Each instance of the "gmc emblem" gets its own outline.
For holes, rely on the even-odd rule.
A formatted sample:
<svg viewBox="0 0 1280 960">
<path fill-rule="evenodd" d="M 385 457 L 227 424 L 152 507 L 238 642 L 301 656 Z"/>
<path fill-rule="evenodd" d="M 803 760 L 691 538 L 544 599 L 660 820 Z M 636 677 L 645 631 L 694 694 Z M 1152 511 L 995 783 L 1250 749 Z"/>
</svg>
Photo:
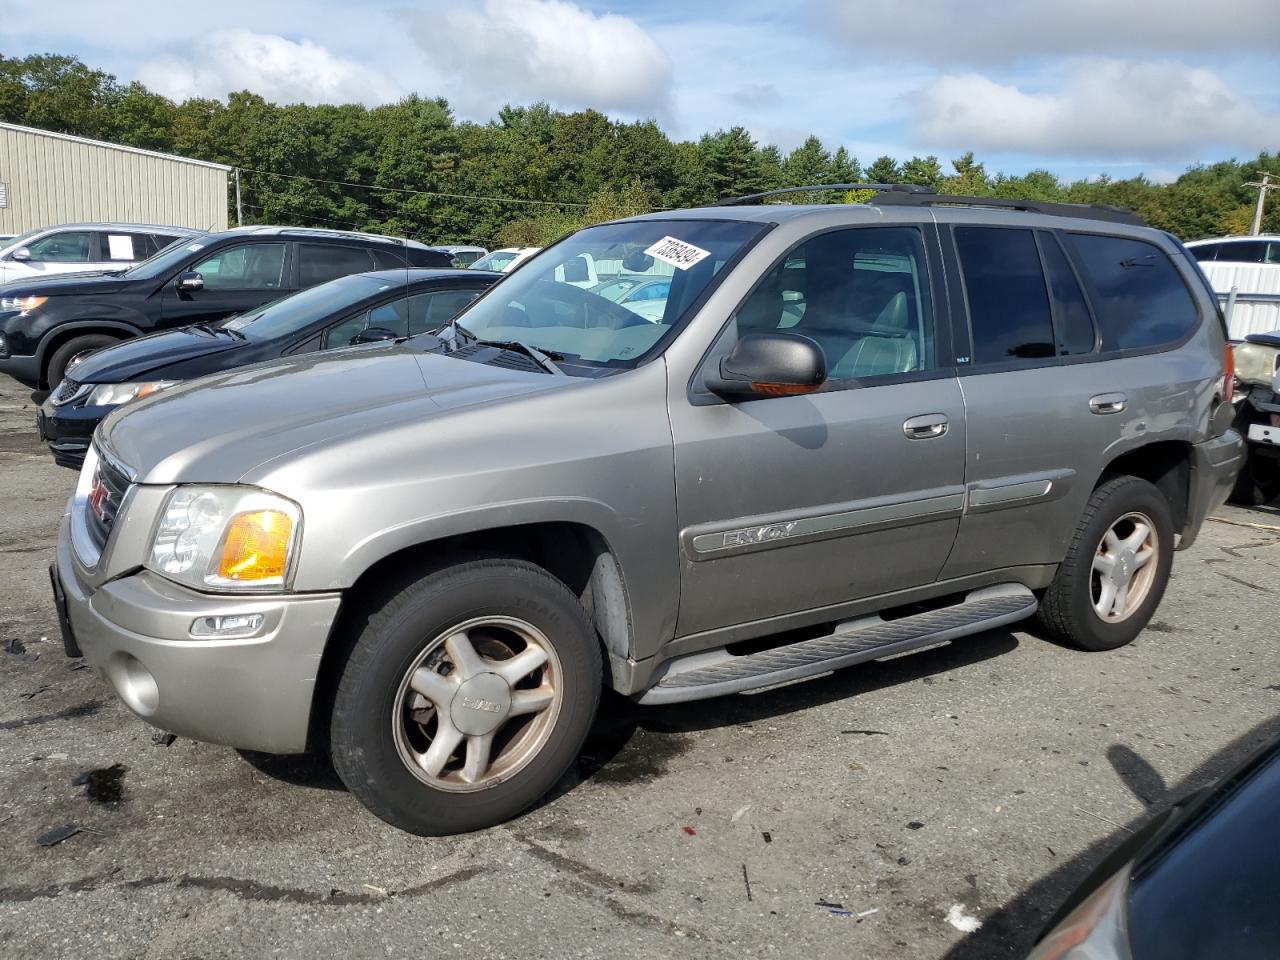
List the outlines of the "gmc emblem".
<svg viewBox="0 0 1280 960">
<path fill-rule="evenodd" d="M 106 508 L 111 500 L 110 492 L 96 475 L 88 497 L 88 505 L 100 522 L 106 523 Z"/>
</svg>

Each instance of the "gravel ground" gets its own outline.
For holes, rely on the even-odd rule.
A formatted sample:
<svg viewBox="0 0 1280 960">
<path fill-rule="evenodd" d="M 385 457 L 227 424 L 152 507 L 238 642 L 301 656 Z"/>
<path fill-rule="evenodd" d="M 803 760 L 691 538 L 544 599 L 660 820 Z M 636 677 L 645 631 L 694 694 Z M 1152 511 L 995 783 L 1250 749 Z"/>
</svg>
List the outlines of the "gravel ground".
<svg viewBox="0 0 1280 960">
<path fill-rule="evenodd" d="M 270 758 L 182 740 L 165 747 L 113 697 L 103 681 L 62 654 L 46 580 L 56 526 L 74 475 L 53 465 L 32 433 L 33 398 L 7 379 L 0 383 L 0 487 L 6 507 L 0 556 L 0 956 L 63 957 L 423 956 L 460 950 L 475 958 L 707 956 L 979 958 L 1023 955 L 1063 895 L 1126 833 L 1163 805 L 1210 781 L 1280 730 L 1280 667 L 1274 627 L 1280 533 L 1247 524 L 1280 525 L 1280 513 L 1225 508 L 1193 549 L 1178 556 L 1171 588 L 1150 629 L 1130 647 L 1108 654 L 1074 653 L 1021 631 L 999 631 L 770 692 L 675 707 L 641 709 L 617 698 L 606 700 L 596 732 L 576 769 L 547 802 L 512 824 L 459 838 L 421 839 L 398 833 L 364 812 L 319 758 Z M 40 846 L 36 837 L 68 823 L 82 830 L 54 847 Z M 977 932 L 962 933 L 947 916 L 981 920 Z"/>
</svg>

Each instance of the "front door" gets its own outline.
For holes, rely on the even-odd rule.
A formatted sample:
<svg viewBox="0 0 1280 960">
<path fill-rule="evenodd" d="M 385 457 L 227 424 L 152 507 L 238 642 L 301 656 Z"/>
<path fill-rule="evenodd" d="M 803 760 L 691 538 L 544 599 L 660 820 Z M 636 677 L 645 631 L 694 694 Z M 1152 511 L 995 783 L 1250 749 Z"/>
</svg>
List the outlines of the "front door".
<svg viewBox="0 0 1280 960">
<path fill-rule="evenodd" d="M 216 321 L 274 300 L 287 294 L 286 243 L 281 241 L 254 241 L 223 248 L 184 269 L 200 274 L 203 281 L 202 290 L 178 291 L 175 277 L 167 283 L 162 296 L 162 326 L 171 327 Z"/>
<path fill-rule="evenodd" d="M 807 335 L 821 346 L 827 357 L 829 381 L 819 393 L 727 403 L 702 390 L 699 372 L 687 399 L 673 389 L 671 402 L 682 569 L 680 611 L 676 634 L 681 637 L 810 610 L 811 622 L 827 607 L 935 581 L 953 544 L 964 502 L 965 415 L 961 392 L 951 364 L 946 323 L 935 319 L 936 258 L 936 235 L 930 226 L 846 228 L 813 236 L 788 253 L 744 301 L 708 356 L 715 364 L 742 333 L 778 331 Z"/>
</svg>

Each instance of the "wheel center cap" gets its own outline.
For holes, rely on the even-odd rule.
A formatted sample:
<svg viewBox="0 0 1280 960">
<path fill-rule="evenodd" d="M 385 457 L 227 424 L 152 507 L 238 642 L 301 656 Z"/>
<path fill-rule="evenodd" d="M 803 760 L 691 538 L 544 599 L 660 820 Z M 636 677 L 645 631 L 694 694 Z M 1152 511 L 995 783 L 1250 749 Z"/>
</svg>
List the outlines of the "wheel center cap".
<svg viewBox="0 0 1280 960">
<path fill-rule="evenodd" d="M 505 680 L 493 673 L 482 673 L 470 678 L 460 685 L 450 705 L 450 718 L 458 731 L 469 736 L 485 735 L 494 731 L 507 719 L 510 710 L 511 692 L 509 685 Z"/>
</svg>

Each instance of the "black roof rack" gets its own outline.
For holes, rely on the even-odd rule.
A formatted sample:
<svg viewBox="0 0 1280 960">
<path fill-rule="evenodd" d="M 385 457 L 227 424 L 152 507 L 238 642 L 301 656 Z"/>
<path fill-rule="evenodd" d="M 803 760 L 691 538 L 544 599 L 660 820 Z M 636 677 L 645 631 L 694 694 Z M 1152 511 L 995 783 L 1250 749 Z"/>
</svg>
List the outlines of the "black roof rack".
<svg viewBox="0 0 1280 960">
<path fill-rule="evenodd" d="M 958 195 L 938 194 L 932 187 L 912 184 L 858 183 L 836 184 L 820 184 L 783 188 L 717 201 L 706 206 L 725 206 L 745 204 L 777 196 L 801 193 L 837 191 L 871 190 L 878 194 L 867 202 L 876 206 L 960 206 L 1008 209 L 1047 215 L 1111 222 L 1146 227 L 1146 223 L 1140 216 L 1122 208 L 1110 206 Z"/>
<path fill-rule="evenodd" d="M 912 195 L 935 194 L 934 189 L 928 186 L 909 184 L 858 183 L 838 183 L 834 184 L 811 185 L 782 188 L 738 197 L 721 199 L 705 206 L 726 206 L 746 204 L 771 197 L 799 193 L 810 192 L 869 190 L 886 193 L 899 193 Z"/>
<path fill-rule="evenodd" d="M 871 199 L 869 203 L 879 206 L 972 206 L 1014 210 L 1056 216 L 1111 222 L 1137 226 L 1147 226 L 1145 220 L 1131 211 L 1109 205 L 1062 203 L 1045 201 L 939 194 L 931 191 L 927 194 L 913 193 L 885 193 Z"/>
</svg>

